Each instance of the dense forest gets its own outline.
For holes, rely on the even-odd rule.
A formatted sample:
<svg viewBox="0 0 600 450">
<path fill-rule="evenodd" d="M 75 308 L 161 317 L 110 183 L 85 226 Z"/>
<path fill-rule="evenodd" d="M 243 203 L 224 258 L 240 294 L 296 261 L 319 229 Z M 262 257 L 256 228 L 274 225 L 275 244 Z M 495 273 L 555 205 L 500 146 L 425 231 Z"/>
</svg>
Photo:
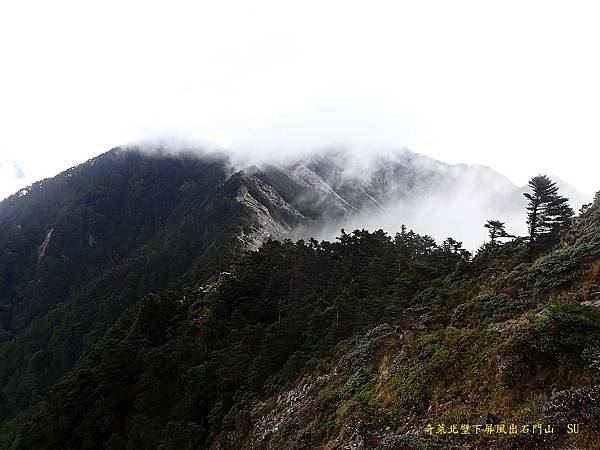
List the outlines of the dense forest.
<svg viewBox="0 0 600 450">
<path fill-rule="evenodd" d="M 267 196 L 260 178 L 229 174 L 222 159 L 168 158 L 159 162 L 131 153 L 116 153 L 75 169 L 0 203 L 0 383 L 0 449 L 311 449 L 315 448 L 432 449 L 469 448 L 596 448 L 600 439 L 600 223 L 600 195 L 576 215 L 548 176 L 533 177 L 526 195 L 528 236 L 514 237 L 498 217 L 485 223 L 490 239 L 473 254 L 451 237 L 440 243 L 404 228 L 393 236 L 381 230 L 342 231 L 335 241 L 268 239 L 256 250 L 245 251 L 241 236 L 254 233 L 257 215 L 239 193 L 250 193 L 274 217 L 289 225 L 301 217 L 282 200 Z M 499 432 L 501 424 L 531 425 L 531 433 Z M 474 425 L 498 427 L 492 432 L 463 432 Z M 553 425 L 554 433 L 534 433 L 534 424 Z M 567 434 L 567 424 L 579 424 L 580 433 Z"/>
</svg>

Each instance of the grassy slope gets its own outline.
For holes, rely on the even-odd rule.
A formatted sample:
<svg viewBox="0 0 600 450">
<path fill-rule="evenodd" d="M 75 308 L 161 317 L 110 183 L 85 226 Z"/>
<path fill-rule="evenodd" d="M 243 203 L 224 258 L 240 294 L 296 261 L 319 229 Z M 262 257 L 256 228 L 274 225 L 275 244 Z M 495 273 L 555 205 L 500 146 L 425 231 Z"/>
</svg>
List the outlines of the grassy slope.
<svg viewBox="0 0 600 450">
<path fill-rule="evenodd" d="M 584 448 L 598 448 L 600 440 L 600 393 L 596 386 L 600 356 L 600 308 L 588 304 L 600 300 L 600 209 L 596 208 L 575 223 L 560 248 L 538 259 L 531 265 L 521 264 L 519 253 L 526 251 L 521 244 L 508 244 L 493 257 L 499 260 L 480 261 L 481 271 L 461 277 L 450 277 L 442 284 L 413 297 L 414 322 L 391 317 L 389 322 L 339 345 L 335 354 L 321 370 L 304 374 L 283 391 L 255 401 L 251 424 L 235 442 L 235 446 L 247 448 L 345 448 L 444 449 L 456 446 L 472 448 L 563 448 L 569 444 Z M 581 423 L 582 433 L 570 435 L 514 436 L 482 433 L 478 436 L 429 436 L 425 431 L 426 424 L 478 424 L 485 413 L 492 413 L 500 423 L 530 424 L 539 422 L 555 424 L 557 431 L 569 423 Z"/>
</svg>

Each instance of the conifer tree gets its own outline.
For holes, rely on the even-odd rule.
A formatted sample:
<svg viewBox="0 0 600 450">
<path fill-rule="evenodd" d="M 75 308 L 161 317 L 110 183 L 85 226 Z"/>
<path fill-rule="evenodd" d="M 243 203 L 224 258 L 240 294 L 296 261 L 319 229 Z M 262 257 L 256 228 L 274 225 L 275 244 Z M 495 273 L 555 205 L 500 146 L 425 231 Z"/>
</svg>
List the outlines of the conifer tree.
<svg viewBox="0 0 600 450">
<path fill-rule="evenodd" d="M 531 262 L 533 255 L 534 247 L 544 240 L 550 243 L 554 241 L 558 236 L 558 232 L 568 224 L 574 213 L 572 208 L 568 204 L 568 198 L 559 195 L 557 184 L 545 175 L 538 175 L 530 180 L 528 184 L 532 192 L 523 194 L 529 201 L 527 207 L 527 221 L 529 236 L 529 258 Z"/>
<path fill-rule="evenodd" d="M 503 237 L 510 237 L 510 235 L 506 232 L 505 227 L 505 223 L 498 220 L 488 220 L 484 226 L 484 227 L 488 229 L 491 245 L 495 246 L 497 239 Z"/>
</svg>

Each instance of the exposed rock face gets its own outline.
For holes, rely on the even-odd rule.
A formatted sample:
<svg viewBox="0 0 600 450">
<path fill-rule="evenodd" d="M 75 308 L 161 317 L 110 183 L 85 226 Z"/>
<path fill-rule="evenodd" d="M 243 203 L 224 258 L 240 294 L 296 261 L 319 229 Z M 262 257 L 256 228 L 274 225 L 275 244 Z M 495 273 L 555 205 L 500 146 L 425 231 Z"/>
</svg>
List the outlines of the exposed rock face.
<svg viewBox="0 0 600 450">
<path fill-rule="evenodd" d="M 280 237 L 291 231 L 293 225 L 304 219 L 304 216 L 282 198 L 276 190 L 256 176 L 250 176 L 247 181 L 251 182 L 252 192 L 247 185 L 243 184 L 239 187 L 236 197 L 236 201 L 251 209 L 255 214 L 255 222 L 252 226 L 252 230 L 248 233 L 241 232 L 239 238 L 245 244 L 248 249 L 255 250 L 261 245 L 263 241 L 271 237 L 275 238 Z"/>
<path fill-rule="evenodd" d="M 42 244 L 40 246 L 38 250 L 38 262 L 45 256 L 46 250 L 52 236 L 54 229 L 55 228 L 51 228 L 46 235 L 44 240 Z"/>
</svg>

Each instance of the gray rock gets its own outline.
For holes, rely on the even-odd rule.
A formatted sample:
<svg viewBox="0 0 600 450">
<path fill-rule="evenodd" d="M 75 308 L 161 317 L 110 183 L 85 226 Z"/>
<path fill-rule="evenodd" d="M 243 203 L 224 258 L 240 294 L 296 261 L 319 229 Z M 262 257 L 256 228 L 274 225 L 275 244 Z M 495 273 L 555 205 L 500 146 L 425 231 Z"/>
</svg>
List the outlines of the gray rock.
<svg viewBox="0 0 600 450">
<path fill-rule="evenodd" d="M 584 305 L 589 306 L 595 308 L 600 308 L 600 300 L 596 300 L 598 301 L 585 301 L 581 303 Z"/>
</svg>

